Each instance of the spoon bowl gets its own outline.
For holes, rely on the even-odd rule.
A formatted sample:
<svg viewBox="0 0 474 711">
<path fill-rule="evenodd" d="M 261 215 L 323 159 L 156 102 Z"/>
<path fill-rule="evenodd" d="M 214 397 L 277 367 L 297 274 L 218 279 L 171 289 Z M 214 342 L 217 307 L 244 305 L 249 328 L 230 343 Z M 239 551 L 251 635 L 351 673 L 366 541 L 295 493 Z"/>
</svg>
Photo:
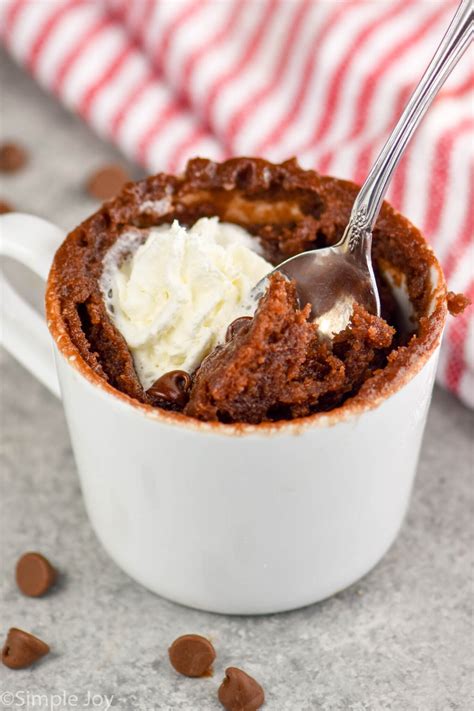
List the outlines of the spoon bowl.
<svg viewBox="0 0 474 711">
<path fill-rule="evenodd" d="M 311 304 L 311 319 L 316 322 L 320 335 L 330 338 L 346 328 L 350 320 L 355 304 L 360 304 L 370 313 L 380 315 L 380 301 L 370 259 L 364 262 L 341 244 L 303 253 L 287 259 L 256 285 L 249 296 L 252 304 L 250 311 L 254 311 L 260 299 L 266 291 L 269 277 L 277 271 L 295 282 L 300 305 Z"/>
</svg>

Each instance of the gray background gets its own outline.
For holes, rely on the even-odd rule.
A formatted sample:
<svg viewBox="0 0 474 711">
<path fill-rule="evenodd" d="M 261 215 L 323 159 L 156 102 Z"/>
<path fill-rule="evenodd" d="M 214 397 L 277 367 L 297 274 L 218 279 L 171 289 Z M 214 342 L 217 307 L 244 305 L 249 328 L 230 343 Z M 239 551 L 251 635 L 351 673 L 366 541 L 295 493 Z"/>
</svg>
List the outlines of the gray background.
<svg viewBox="0 0 474 711">
<path fill-rule="evenodd" d="M 34 632 L 52 646 L 52 653 L 30 670 L 12 671 L 0 665 L 0 691 L 21 692 L 10 708 L 38 708 L 30 694 L 66 694 L 66 702 L 54 708 L 90 708 L 88 694 L 113 695 L 114 709 L 179 709 L 203 711 L 221 708 L 214 698 L 226 665 L 241 666 L 263 683 L 269 711 L 352 710 L 442 711 L 472 708 L 472 571 L 473 553 L 472 414 L 445 392 L 436 389 L 430 414 L 413 499 L 405 525 L 395 545 L 376 569 L 359 583 L 325 602 L 292 613 L 255 618 L 217 616 L 183 608 L 153 595 L 129 579 L 109 560 L 92 533 L 84 510 L 61 405 L 5 352 L 1 352 L 1 521 L 0 636 L 12 625 Z M 97 207 L 80 188 L 93 167 L 121 158 L 39 89 L 2 55 L 1 90 L 1 137 L 21 140 L 32 152 L 28 170 L 2 179 L 0 197 L 13 201 L 18 209 L 45 216 L 68 230 Z M 189 631 L 211 636 L 219 652 L 214 677 L 202 680 L 180 678 L 167 663 L 167 647 L 175 637 Z M 49 556 L 62 573 L 58 587 L 44 599 L 26 599 L 17 592 L 12 575 L 17 557 L 27 549 L 37 549 Z M 0 696 L 0 708 L 6 708 L 9 698 Z M 130 166 L 134 178 L 140 173 Z"/>
</svg>

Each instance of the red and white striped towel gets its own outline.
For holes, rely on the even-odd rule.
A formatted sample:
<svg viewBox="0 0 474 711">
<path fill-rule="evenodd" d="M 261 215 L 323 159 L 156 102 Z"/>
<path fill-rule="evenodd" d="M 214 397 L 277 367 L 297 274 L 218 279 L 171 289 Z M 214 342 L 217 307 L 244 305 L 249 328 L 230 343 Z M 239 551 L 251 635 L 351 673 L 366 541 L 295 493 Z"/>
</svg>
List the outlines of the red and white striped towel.
<svg viewBox="0 0 474 711">
<path fill-rule="evenodd" d="M 0 26 L 4 43 L 13 56 L 74 112 L 79 113 L 101 136 L 117 144 L 131 158 L 151 171 L 180 169 L 188 157 L 199 155 L 220 159 L 231 154 L 261 155 L 279 161 L 295 154 L 304 167 L 313 167 L 321 172 L 361 181 L 434 51 L 457 5 L 453 0 L 0 0 Z M 426 117 L 392 183 L 388 199 L 426 233 L 441 260 L 451 289 L 465 292 L 474 302 L 473 253 L 473 53 L 463 58 Z M 439 382 L 458 395 L 467 404 L 474 407 L 474 322 L 472 308 L 449 322 L 439 365 Z"/>
</svg>

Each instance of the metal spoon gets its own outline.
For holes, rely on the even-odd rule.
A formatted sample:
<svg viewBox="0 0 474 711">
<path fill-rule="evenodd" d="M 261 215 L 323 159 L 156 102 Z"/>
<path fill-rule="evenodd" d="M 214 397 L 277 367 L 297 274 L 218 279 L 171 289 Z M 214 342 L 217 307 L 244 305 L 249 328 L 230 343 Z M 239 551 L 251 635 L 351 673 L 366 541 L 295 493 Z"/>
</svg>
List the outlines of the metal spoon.
<svg viewBox="0 0 474 711">
<path fill-rule="evenodd" d="M 349 322 L 355 302 L 361 304 L 371 313 L 380 315 L 380 302 L 371 259 L 372 230 L 379 213 L 389 182 L 409 141 L 431 103 L 472 39 L 474 13 L 471 0 L 462 0 L 436 52 L 395 127 L 376 160 L 354 203 L 349 221 L 342 238 L 336 245 L 299 254 L 284 261 L 254 287 L 250 295 L 248 312 L 253 313 L 268 284 L 268 277 L 277 271 L 296 282 L 298 296 L 301 304 L 311 304 L 313 319 L 317 321 L 319 333 L 330 338 L 345 328 Z"/>
</svg>

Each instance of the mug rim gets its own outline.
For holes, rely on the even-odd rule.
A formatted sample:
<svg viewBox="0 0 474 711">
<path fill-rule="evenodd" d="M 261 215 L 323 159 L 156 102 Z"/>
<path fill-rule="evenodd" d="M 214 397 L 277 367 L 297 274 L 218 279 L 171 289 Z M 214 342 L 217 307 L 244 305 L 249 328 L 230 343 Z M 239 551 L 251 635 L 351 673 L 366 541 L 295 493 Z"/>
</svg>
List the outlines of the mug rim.
<svg viewBox="0 0 474 711">
<path fill-rule="evenodd" d="M 447 287 L 441 266 L 433 253 L 434 259 L 431 265 L 432 289 L 430 303 L 432 323 L 428 332 L 426 342 L 418 341 L 412 346 L 407 348 L 407 363 L 398 364 L 392 379 L 383 379 L 374 392 L 366 393 L 362 389 L 337 408 L 290 420 L 282 420 L 252 424 L 243 422 L 229 423 L 201 421 L 178 412 L 169 411 L 140 402 L 115 388 L 93 370 L 85 361 L 72 341 L 63 321 L 56 289 L 56 270 L 54 261 L 48 277 L 45 302 L 47 325 L 58 352 L 68 364 L 98 392 L 142 414 L 149 419 L 164 424 L 183 427 L 189 430 L 234 436 L 291 434 L 299 434 L 310 428 L 333 426 L 375 409 L 410 382 L 423 368 L 440 344 L 448 311 L 446 301 Z M 384 373 L 387 366 L 379 372 Z"/>
</svg>

